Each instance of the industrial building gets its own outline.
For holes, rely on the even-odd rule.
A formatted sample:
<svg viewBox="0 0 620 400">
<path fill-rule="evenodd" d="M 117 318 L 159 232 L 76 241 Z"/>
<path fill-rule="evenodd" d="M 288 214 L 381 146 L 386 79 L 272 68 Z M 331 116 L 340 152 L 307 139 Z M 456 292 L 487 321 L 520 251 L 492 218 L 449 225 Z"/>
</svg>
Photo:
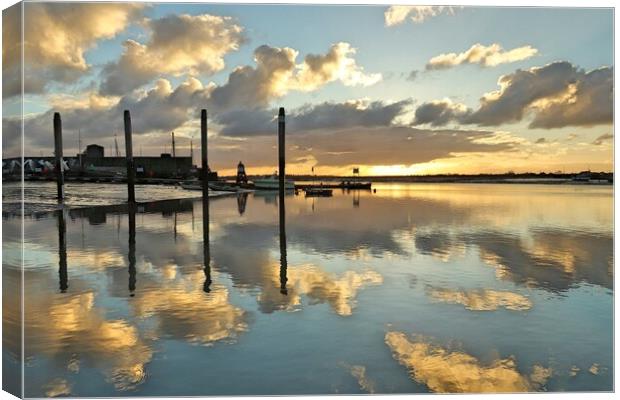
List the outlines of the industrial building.
<svg viewBox="0 0 620 400">
<path fill-rule="evenodd" d="M 125 176 L 127 162 L 124 156 L 105 157 L 105 147 L 95 144 L 89 144 L 83 152 L 73 157 L 63 157 L 69 170 L 64 171 L 66 175 L 103 177 L 104 176 Z M 159 156 L 134 156 L 137 178 L 186 178 L 197 175 L 198 169 L 192 164 L 192 157 L 187 156 L 175 157 L 168 153 L 163 153 Z M 43 175 L 53 173 L 54 157 L 24 157 L 24 173 L 29 174 Z M 3 160 L 3 175 L 10 170 L 11 175 L 21 174 L 21 157 Z M 212 173 L 211 179 L 217 179 L 217 173 Z"/>
</svg>

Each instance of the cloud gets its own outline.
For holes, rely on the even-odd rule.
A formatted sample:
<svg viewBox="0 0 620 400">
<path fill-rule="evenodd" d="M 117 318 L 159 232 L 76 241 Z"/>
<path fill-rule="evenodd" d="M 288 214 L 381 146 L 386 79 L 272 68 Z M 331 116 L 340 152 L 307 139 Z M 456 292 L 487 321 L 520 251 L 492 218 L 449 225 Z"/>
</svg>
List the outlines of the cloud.
<svg viewBox="0 0 620 400">
<path fill-rule="evenodd" d="M 388 126 L 371 128 L 355 127 L 297 132 L 287 136 L 287 158 L 291 160 L 301 160 L 311 158 L 314 164 L 324 166 L 343 166 L 358 165 L 362 162 L 367 165 L 410 165 L 428 162 L 438 159 L 451 157 L 455 154 L 512 151 L 517 144 L 509 139 L 498 137 L 494 132 L 466 130 L 430 130 L 399 126 Z M 212 159 L 225 166 L 228 159 L 241 159 L 256 167 L 264 167 L 274 165 L 274 158 L 277 153 L 273 146 L 275 145 L 275 127 L 273 136 L 257 136 L 245 138 L 241 141 L 227 142 Z M 217 144 L 223 144 L 224 138 Z"/>
<path fill-rule="evenodd" d="M 271 99 L 283 96 L 288 92 L 288 83 L 291 79 L 295 66 L 295 60 L 298 54 L 296 50 L 289 48 L 277 48 L 263 45 L 254 50 L 254 57 L 257 67 L 245 66 L 235 68 L 224 85 L 217 87 L 212 94 L 212 101 L 215 106 L 221 109 L 230 108 L 255 108 L 267 105 Z"/>
<path fill-rule="evenodd" d="M 384 12 L 385 25 L 389 27 L 401 24 L 409 17 L 413 23 L 421 23 L 427 19 L 434 17 L 442 13 L 454 14 L 455 7 L 447 6 L 391 6 Z"/>
<path fill-rule="evenodd" d="M 544 99 L 532 105 L 535 109 L 535 117 L 529 126 L 533 128 L 559 128 L 567 126 L 590 126 L 613 123 L 613 67 L 604 67 L 588 72 L 577 70 L 577 78 L 575 82 L 568 85 L 564 93 L 557 97 Z"/>
<path fill-rule="evenodd" d="M 428 339 L 421 337 L 408 338 L 403 332 L 388 332 L 385 337 L 385 342 L 391 350 L 395 359 L 410 370 L 411 376 L 415 381 L 426 385 L 432 392 L 445 393 L 476 393 L 525 392 L 536 390 L 541 388 L 551 375 L 551 370 L 537 365 L 533 365 L 531 377 L 524 375 L 519 372 L 514 358 L 497 359 L 485 366 L 478 358 L 461 351 L 455 351 L 430 343 Z"/>
<path fill-rule="evenodd" d="M 599 136 L 591 143 L 595 145 L 600 145 L 609 140 L 613 140 L 613 135 L 611 134 L 604 134 Z"/>
<path fill-rule="evenodd" d="M 206 104 L 212 86 L 203 86 L 201 82 L 196 79 L 191 78 L 173 89 L 169 81 L 162 79 L 156 81 L 153 87 L 147 90 L 123 96 L 116 102 L 105 101 L 95 95 L 90 97 L 89 101 L 79 106 L 79 103 L 73 102 L 66 104 L 59 103 L 55 108 L 24 120 L 24 134 L 27 141 L 26 148 L 30 148 L 40 146 L 49 148 L 53 142 L 50 129 L 54 112 L 61 112 L 64 132 L 81 130 L 83 139 L 94 138 L 98 139 L 104 136 L 111 137 L 113 133 L 123 131 L 123 110 L 131 110 L 133 132 L 138 135 L 161 132 L 168 132 L 185 124 L 196 112 L 195 107 L 200 104 Z M 19 134 L 19 127 L 14 120 L 5 118 L 2 123 L 11 131 L 10 138 Z"/>
<path fill-rule="evenodd" d="M 441 100 L 436 100 L 424 103 L 418 107 L 415 111 L 414 125 L 429 124 L 432 126 L 442 126 L 447 124 L 452 121 L 462 122 L 465 118 L 471 114 L 472 110 L 460 103 L 454 103 L 449 99 L 448 98 Z"/>
<path fill-rule="evenodd" d="M 382 75 L 378 73 L 369 74 L 365 74 L 362 67 L 358 66 L 353 56 L 357 51 L 348 43 L 342 41 L 331 46 L 328 52 L 324 55 L 318 55 L 310 54 L 306 56 L 303 63 L 298 66 L 298 70 L 295 77 L 296 84 L 296 88 L 301 91 L 312 91 L 326 83 L 338 80 L 342 82 L 345 86 L 369 86 L 378 82 L 382 79 Z"/>
<path fill-rule="evenodd" d="M 414 81 L 418 78 L 419 72 L 418 70 L 412 70 L 409 74 L 406 79 L 409 81 Z"/>
<path fill-rule="evenodd" d="M 497 126 L 502 124 L 518 122 L 531 115 L 530 128 L 559 128 L 567 126 L 592 126 L 602 124 L 611 124 L 613 120 L 612 98 L 613 94 L 613 67 L 603 67 L 587 72 L 565 61 L 559 61 L 540 67 L 536 67 L 501 76 L 498 82 L 500 89 L 486 94 L 480 99 L 480 105 L 477 110 L 467 111 L 467 106 L 450 104 L 445 101 L 436 101 L 422 104 L 419 108 L 420 119 L 416 119 L 417 123 L 421 121 L 439 126 L 454 121 L 464 124 L 475 124 L 481 126 Z"/>
<path fill-rule="evenodd" d="M 341 103 L 326 102 L 314 105 L 306 105 L 288 112 L 287 117 L 287 130 L 293 134 L 303 131 L 352 127 L 355 126 L 368 127 L 389 126 L 400 115 L 406 111 L 407 106 L 411 104 L 410 99 L 388 104 L 380 101 L 354 100 Z M 240 136 L 245 137 L 252 136 L 273 135 L 276 125 L 277 109 L 255 109 L 253 110 L 234 110 L 216 116 L 216 121 L 223 126 L 221 134 L 228 136 Z"/>
<path fill-rule="evenodd" d="M 534 56 L 539 51 L 529 45 L 516 48 L 506 51 L 497 43 L 487 46 L 477 43 L 464 52 L 458 54 L 454 53 L 441 54 L 430 59 L 426 66 L 426 70 L 434 70 L 451 68 L 463 64 L 478 64 L 484 67 L 491 67 L 506 63 L 524 60 Z"/>
<path fill-rule="evenodd" d="M 25 85 L 24 89 L 26 93 L 43 93 L 51 83 L 73 83 L 88 72 L 90 68 L 85 59 L 85 52 L 95 46 L 99 40 L 112 38 L 125 29 L 130 22 L 139 16 L 143 8 L 143 4 L 114 3 L 64 4 L 60 3 L 26 3 L 24 7 L 24 19 L 29 22 L 24 26 L 24 67 Z M 3 34 L 8 34 L 10 39 L 3 42 L 3 78 L 4 82 L 19 81 L 21 53 L 19 39 L 20 23 L 18 7 L 3 15 Z M 19 85 L 12 85 L 3 89 L 3 97 L 14 96 L 21 92 Z"/>
<path fill-rule="evenodd" d="M 542 137 L 540 138 L 539 138 L 534 142 L 537 144 L 543 144 L 548 142 L 546 138 Z"/>
<path fill-rule="evenodd" d="M 224 57 L 229 53 L 238 50 L 239 46 L 246 40 L 243 33 L 243 28 L 230 17 L 210 15 L 209 14 L 193 15 L 181 14 L 183 15 L 170 15 L 154 20 L 148 20 L 144 23 L 151 36 L 145 45 L 133 40 L 125 40 L 123 53 L 118 61 L 107 64 L 102 71 L 103 79 L 100 89 L 103 94 L 121 95 L 127 93 L 159 76 L 166 75 L 178 76 L 188 74 L 195 76 L 202 74 L 212 74 L 225 69 Z"/>
<path fill-rule="evenodd" d="M 290 91 L 298 91 L 307 92 L 315 90 L 330 82 L 339 81 L 348 86 L 369 86 L 381 80 L 381 74 L 365 74 L 362 67 L 358 66 L 354 58 L 355 50 L 349 43 L 340 42 L 332 45 L 326 54 L 322 55 L 308 54 L 300 65 L 295 63 L 299 52 L 288 47 L 280 48 L 263 45 L 257 48 L 254 53 L 256 67 L 248 66 L 237 67 L 229 76 L 227 83 L 215 89 L 212 96 L 212 103 L 219 108 L 246 108 L 253 109 L 267 106 L 271 100 L 284 96 Z"/>
</svg>

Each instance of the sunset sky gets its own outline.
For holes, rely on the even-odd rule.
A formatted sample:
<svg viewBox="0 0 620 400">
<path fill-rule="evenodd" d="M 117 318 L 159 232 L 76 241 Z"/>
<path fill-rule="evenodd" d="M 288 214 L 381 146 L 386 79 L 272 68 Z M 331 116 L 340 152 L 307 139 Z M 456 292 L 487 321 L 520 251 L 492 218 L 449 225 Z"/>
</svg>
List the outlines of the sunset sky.
<svg viewBox="0 0 620 400">
<path fill-rule="evenodd" d="M 63 118 L 65 155 L 77 154 L 79 128 L 83 146 L 94 142 L 105 146 L 107 155 L 114 155 L 114 132 L 118 134 L 119 147 L 124 148 L 122 118 L 124 108 L 132 112 L 135 155 L 156 155 L 170 151 L 170 131 L 175 131 L 178 155 L 189 155 L 190 138 L 194 137 L 194 161 L 199 164 L 199 109 L 209 109 L 209 166 L 222 174 L 231 173 L 241 159 L 251 173 L 271 173 L 277 166 L 277 107 L 285 107 L 287 115 L 287 173 L 308 174 L 313 166 L 318 174 L 350 174 L 351 168 L 358 165 L 363 175 L 547 171 L 613 170 L 613 9 L 602 9 L 385 6 L 321 6 L 106 3 L 98 4 L 24 3 L 25 155 L 52 155 L 52 112 L 59 111 Z M 19 9 L 3 12 L 3 157 L 19 155 L 20 86 L 15 78 L 19 73 Z"/>
</svg>

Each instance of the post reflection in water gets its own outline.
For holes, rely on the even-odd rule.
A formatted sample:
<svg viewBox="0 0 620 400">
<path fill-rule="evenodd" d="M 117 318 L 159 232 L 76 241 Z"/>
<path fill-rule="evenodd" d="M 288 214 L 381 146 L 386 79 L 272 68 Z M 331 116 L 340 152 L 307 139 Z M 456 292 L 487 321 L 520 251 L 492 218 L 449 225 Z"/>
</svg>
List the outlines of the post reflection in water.
<svg viewBox="0 0 620 400">
<path fill-rule="evenodd" d="M 287 285 L 286 287 L 287 279 L 287 260 L 286 237 L 285 214 L 285 196 L 283 191 L 280 191 L 279 196 L 279 227 L 280 249 L 280 293 L 284 295 L 288 295 Z"/>
<path fill-rule="evenodd" d="M 203 286 L 203 290 L 206 294 L 210 292 L 210 286 L 212 282 L 211 277 L 210 256 L 209 233 L 209 200 L 208 196 L 203 196 L 202 204 L 203 226 L 203 254 L 204 270 L 205 280 Z"/>
<path fill-rule="evenodd" d="M 131 298 L 135 296 L 136 282 L 136 257 L 135 253 L 136 249 L 136 228 L 135 224 L 136 204 L 129 203 L 128 207 L 129 225 L 128 255 L 129 267 L 129 283 L 128 287 Z"/>
<path fill-rule="evenodd" d="M 57 216 L 58 214 L 58 226 L 59 248 L 59 285 L 61 293 L 66 293 L 68 286 L 67 258 L 66 231 L 66 223 L 64 214 L 63 210 L 59 210 Z"/>
</svg>

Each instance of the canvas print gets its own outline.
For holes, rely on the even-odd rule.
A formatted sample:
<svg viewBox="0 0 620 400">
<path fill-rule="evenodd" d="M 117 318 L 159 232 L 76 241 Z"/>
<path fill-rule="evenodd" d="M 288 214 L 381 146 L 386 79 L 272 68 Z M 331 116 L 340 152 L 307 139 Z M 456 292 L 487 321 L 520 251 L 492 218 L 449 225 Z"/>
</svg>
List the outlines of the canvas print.
<svg viewBox="0 0 620 400">
<path fill-rule="evenodd" d="M 525 7 L 422 5 L 346 5 L 23 1 L 3 10 L 2 49 L 2 389 L 18 397 L 107 397 L 559 392 L 614 392 L 613 138 L 614 8 L 606 7 Z"/>
</svg>

